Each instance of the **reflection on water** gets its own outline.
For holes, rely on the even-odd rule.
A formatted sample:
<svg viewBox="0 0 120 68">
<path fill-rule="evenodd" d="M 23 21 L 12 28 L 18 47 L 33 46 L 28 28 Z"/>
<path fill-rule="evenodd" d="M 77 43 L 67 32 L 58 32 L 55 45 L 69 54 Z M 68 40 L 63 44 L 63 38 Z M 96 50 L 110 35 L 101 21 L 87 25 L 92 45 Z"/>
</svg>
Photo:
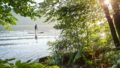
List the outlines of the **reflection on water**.
<svg viewBox="0 0 120 68">
<path fill-rule="evenodd" d="M 55 40 L 56 36 L 49 36 L 38 34 L 38 40 L 35 40 L 34 37 L 34 33 L 27 32 L 23 32 L 15 31 L 8 32 L 2 31 L 4 32 L 0 32 L 0 57 L 1 59 L 16 58 L 18 60 L 26 61 L 31 59 L 34 60 L 38 58 L 43 57 L 49 54 L 49 52 L 48 48 L 49 48 L 47 44 L 48 41 L 52 41 Z"/>
</svg>

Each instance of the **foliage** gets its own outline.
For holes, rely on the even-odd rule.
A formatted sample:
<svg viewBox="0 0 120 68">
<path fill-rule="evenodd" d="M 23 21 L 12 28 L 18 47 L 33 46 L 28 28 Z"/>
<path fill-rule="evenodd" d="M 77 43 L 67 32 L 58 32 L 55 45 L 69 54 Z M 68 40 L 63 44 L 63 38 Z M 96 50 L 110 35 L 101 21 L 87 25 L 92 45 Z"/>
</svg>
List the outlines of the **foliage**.
<svg viewBox="0 0 120 68">
<path fill-rule="evenodd" d="M 0 0 L 0 25 L 5 26 L 5 28 L 7 28 L 8 30 L 9 26 L 14 25 L 16 24 L 16 20 L 17 20 L 12 14 L 12 12 L 14 12 L 21 15 L 26 17 L 30 17 L 32 19 L 36 17 L 37 16 L 39 16 L 36 11 L 35 8 L 36 10 L 36 3 L 32 0 Z"/>
<path fill-rule="evenodd" d="M 0 68 L 60 68 L 58 66 L 54 65 L 55 66 L 50 66 L 44 65 L 40 63 L 30 62 L 22 62 L 19 60 L 14 63 L 16 64 L 8 62 L 15 59 L 7 59 L 5 60 L 0 60 Z"/>
<path fill-rule="evenodd" d="M 104 17 L 104 14 L 97 0 L 44 0 L 44 2 L 40 3 L 39 9 L 40 10 L 36 12 L 40 15 L 39 16 L 43 16 L 47 17 L 46 21 L 55 22 L 56 22 L 54 28 L 61 30 L 61 34 L 59 38 L 54 42 L 50 43 L 50 44 L 52 51 L 52 56 L 50 62 L 51 64 L 66 65 L 72 65 L 77 64 L 81 67 L 86 67 L 91 66 L 95 68 L 112 67 L 110 66 L 115 67 L 119 66 L 119 59 L 120 61 L 119 55 L 119 51 L 111 51 L 111 48 L 115 48 L 113 45 L 113 41 L 110 33 L 109 26 L 106 21 Z M 7 13 L 8 13 L 8 19 L 10 15 L 10 21 L 12 21 L 12 23 L 10 22 L 9 24 L 15 24 L 14 20 L 16 19 L 11 15 L 11 11 L 10 9 L 14 10 L 15 12 L 20 14 L 23 16 L 28 16 L 32 18 L 35 16 L 38 16 L 35 12 L 34 14 L 35 8 L 35 7 L 30 5 L 29 3 L 34 3 L 33 1 L 29 0 L 27 0 L 19 2 L 19 0 L 16 0 L 12 2 L 12 0 L 1 0 L 0 3 L 2 9 L 0 14 L 2 15 L 0 19 L 6 22 L 7 22 L 6 18 L 4 18 Z M 6 62 L 1 64 L 2 65 L 14 66 L 19 68 L 20 67 L 28 67 L 26 68 L 35 67 L 46 67 L 42 64 L 36 63 L 29 63 L 18 61 L 14 64 L 10 64 Z M 9 9 L 9 12 L 5 12 L 8 11 Z M 1 24 L 4 25 L 5 23 Z"/>
<path fill-rule="evenodd" d="M 109 65 L 110 62 L 105 59 L 106 56 L 111 55 L 105 51 L 108 50 L 112 48 L 114 48 L 113 43 L 113 42 L 109 28 L 109 26 L 104 17 L 104 14 L 98 2 L 99 1 L 93 0 L 44 0 L 44 2 L 42 3 L 40 3 L 40 14 L 46 17 L 47 17 L 46 21 L 51 21 L 51 22 L 55 21 L 56 23 L 54 27 L 61 30 L 61 34 L 59 38 L 59 39 L 54 42 L 50 43 L 51 48 L 53 52 L 52 53 L 52 60 L 53 64 L 66 64 L 70 65 L 80 61 L 84 63 L 85 62 L 84 66 L 85 65 L 93 65 L 97 67 L 101 66 L 105 66 Z M 112 62 L 115 60 L 111 60 L 111 62 Z M 110 67 L 111 65 L 114 63 L 111 63 Z M 80 60 L 83 59 L 83 61 Z M 113 53 L 112 55 L 114 55 Z M 68 61 L 65 61 L 66 60 Z"/>
</svg>

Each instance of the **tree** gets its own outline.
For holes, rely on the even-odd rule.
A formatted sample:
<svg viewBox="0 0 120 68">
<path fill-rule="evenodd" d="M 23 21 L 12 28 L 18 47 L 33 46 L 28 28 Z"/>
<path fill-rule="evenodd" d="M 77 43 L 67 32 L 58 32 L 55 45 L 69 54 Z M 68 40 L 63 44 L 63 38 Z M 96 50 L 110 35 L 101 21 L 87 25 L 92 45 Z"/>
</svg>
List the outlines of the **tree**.
<svg viewBox="0 0 120 68">
<path fill-rule="evenodd" d="M 115 20 L 116 23 L 115 24 L 116 26 L 114 26 L 113 19 L 111 17 L 109 12 L 109 9 L 108 6 L 104 3 L 104 0 L 99 0 L 101 5 L 104 11 L 104 14 L 105 14 L 107 20 L 111 31 L 111 35 L 112 35 L 114 42 L 115 45 L 117 49 L 120 45 L 119 39 L 117 35 L 116 29 L 117 29 L 117 31 L 119 31 L 118 24 L 117 23 L 119 22 Z M 118 17 L 115 17 L 115 19 Z M 117 28 L 115 29 L 115 28 Z M 115 7 L 114 7 L 115 8 Z M 116 15 L 116 14 L 115 15 Z"/>
<path fill-rule="evenodd" d="M 119 0 L 114 0 L 111 2 L 112 8 L 114 12 L 113 16 L 116 29 L 117 32 L 119 37 L 119 42 L 120 40 L 120 26 L 119 28 L 120 22 L 119 24 L 120 20 L 119 17 L 120 19 L 120 13 L 119 9 L 120 11 L 119 6 Z"/>
<path fill-rule="evenodd" d="M 109 6 L 104 3 L 105 0 L 100 0 L 100 2 L 101 4 L 107 19 L 110 27 L 112 36 L 116 47 L 118 50 L 120 46 L 120 26 L 119 28 L 120 22 L 119 24 L 120 20 L 119 17 L 120 19 L 120 14 L 119 9 L 120 11 L 119 6 L 120 2 L 119 4 L 120 1 L 118 0 L 111 0 L 110 5 L 111 5 L 113 10 L 113 14 L 108 13 L 110 12 L 110 11 L 108 7 Z M 112 14 L 113 18 L 111 16 Z"/>
<path fill-rule="evenodd" d="M 0 0 L 0 25 L 6 26 L 4 27 L 7 28 L 12 25 L 15 25 L 16 24 L 16 20 L 17 20 L 12 14 L 12 12 L 14 12 L 21 15 L 21 16 L 30 17 L 32 19 L 36 17 L 37 16 L 39 16 L 36 11 L 36 3 L 32 0 Z"/>
<path fill-rule="evenodd" d="M 54 61 L 53 62 L 57 64 L 62 63 L 64 64 L 64 57 L 68 52 L 68 56 L 69 60 L 67 60 L 68 64 L 74 63 L 81 58 L 87 63 L 91 63 L 93 62 L 89 60 L 85 54 L 87 51 L 88 55 L 100 54 L 98 53 L 99 49 L 96 53 L 96 50 L 102 47 L 109 45 L 110 48 L 111 42 L 111 38 L 109 30 L 109 27 L 104 18 L 103 12 L 102 12 L 100 7 L 96 0 L 44 0 L 44 2 L 42 3 L 40 3 L 40 11 L 41 15 L 48 17 L 46 21 L 56 21 L 57 23 L 54 27 L 61 30 L 61 34 L 59 39 L 55 42 L 51 44 L 53 51 L 53 57 Z"/>
</svg>

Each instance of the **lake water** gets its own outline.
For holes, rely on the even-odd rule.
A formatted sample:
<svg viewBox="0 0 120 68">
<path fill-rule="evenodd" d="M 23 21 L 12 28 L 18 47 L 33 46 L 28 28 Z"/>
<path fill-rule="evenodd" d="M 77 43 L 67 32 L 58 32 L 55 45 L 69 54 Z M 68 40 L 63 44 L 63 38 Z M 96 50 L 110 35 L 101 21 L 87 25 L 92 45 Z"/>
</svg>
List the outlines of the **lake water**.
<svg viewBox="0 0 120 68">
<path fill-rule="evenodd" d="M 46 56 L 50 54 L 50 50 L 49 49 L 48 51 L 49 47 L 47 43 L 49 41 L 53 41 L 55 40 L 57 36 L 46 35 L 43 33 L 44 34 L 39 33 L 38 36 L 38 40 L 35 40 L 34 37 L 34 32 L 26 31 L 28 32 L 24 31 L 9 31 L 11 32 L 5 31 L 1 31 L 0 34 L 0 59 L 3 59 L 16 58 L 16 60 L 20 60 L 25 61 L 30 60 L 34 60 L 38 58 Z"/>
</svg>

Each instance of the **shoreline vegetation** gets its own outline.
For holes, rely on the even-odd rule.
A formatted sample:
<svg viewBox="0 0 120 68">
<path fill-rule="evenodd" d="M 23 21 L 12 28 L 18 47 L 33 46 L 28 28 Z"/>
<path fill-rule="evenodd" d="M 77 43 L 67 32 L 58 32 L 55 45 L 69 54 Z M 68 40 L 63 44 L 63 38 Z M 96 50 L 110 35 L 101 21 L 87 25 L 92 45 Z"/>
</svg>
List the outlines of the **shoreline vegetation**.
<svg viewBox="0 0 120 68">
<path fill-rule="evenodd" d="M 44 64 L 33 62 L 28 61 L 26 62 L 22 62 L 19 60 L 14 63 L 10 63 L 10 61 L 15 60 L 15 58 L 11 58 L 13 59 L 0 60 L 0 68 L 60 68 L 56 65 L 49 66 Z"/>
</svg>

